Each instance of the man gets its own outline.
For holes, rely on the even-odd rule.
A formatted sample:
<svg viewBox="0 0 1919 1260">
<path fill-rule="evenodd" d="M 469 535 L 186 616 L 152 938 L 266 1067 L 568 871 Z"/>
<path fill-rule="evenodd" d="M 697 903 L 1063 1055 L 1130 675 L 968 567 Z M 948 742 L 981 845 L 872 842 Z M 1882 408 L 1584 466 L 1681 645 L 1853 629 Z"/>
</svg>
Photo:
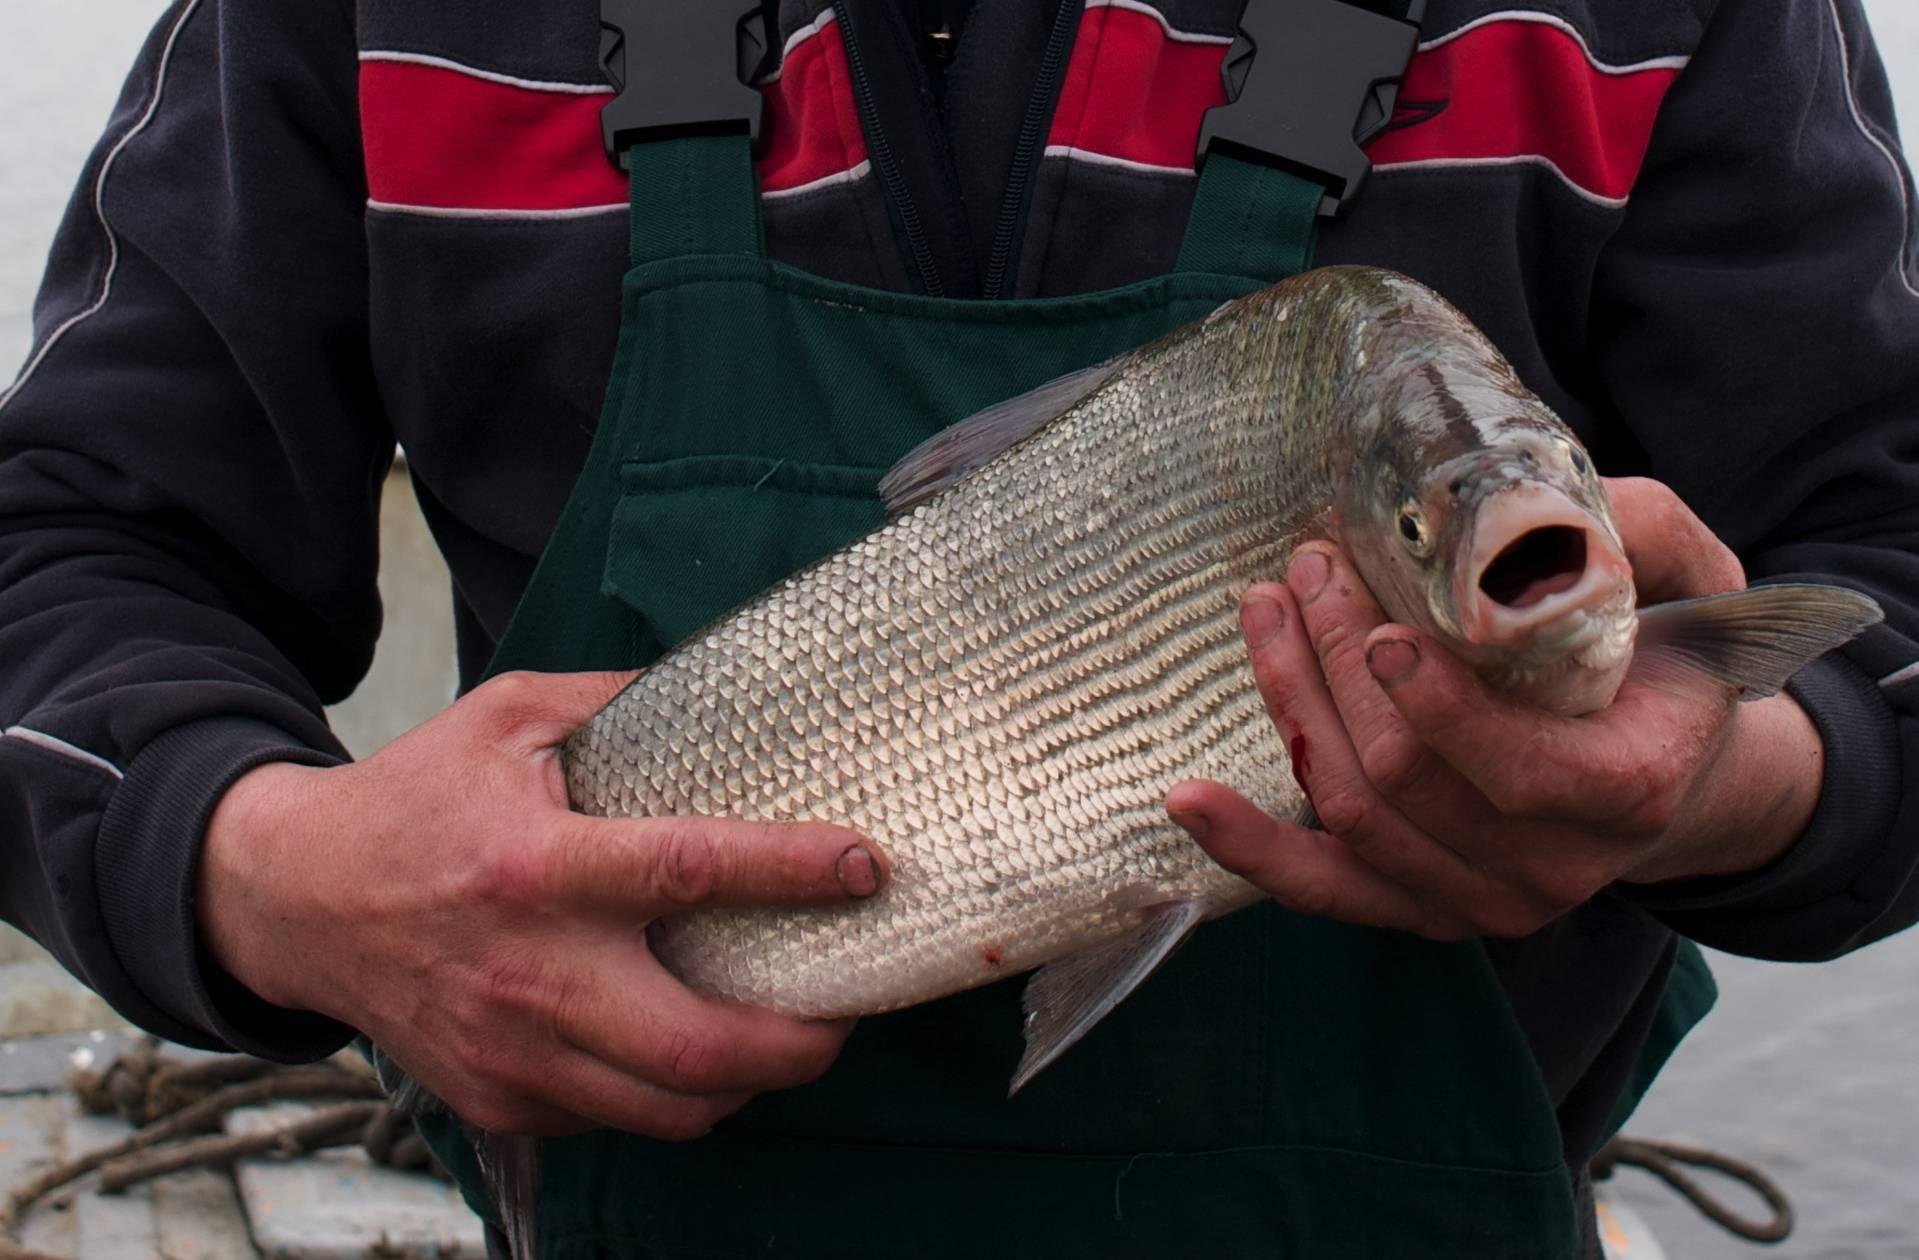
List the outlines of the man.
<svg viewBox="0 0 1919 1260">
<path fill-rule="evenodd" d="M 1245 605 L 1253 661 L 1276 718 L 1302 730 L 1324 834 L 1265 819 L 1216 786 L 1178 787 L 1172 815 L 1291 909 L 1223 921 L 1016 1104 L 999 1103 L 1005 987 L 865 1025 L 821 1084 L 849 1032 L 722 1005 L 678 986 L 647 954 L 640 924 L 686 905 L 856 899 L 883 885 L 885 854 L 829 820 L 780 828 L 719 819 L 591 823 L 565 811 L 553 750 L 626 676 L 586 672 L 499 677 L 361 765 L 346 765 L 319 712 L 361 676 L 377 630 L 373 495 L 398 437 L 455 580 L 463 681 L 487 669 L 583 465 L 613 350 L 627 191 L 600 151 L 594 4 L 262 6 L 250 0 L 184 0 L 157 27 L 53 251 L 34 355 L 0 408 L 0 816 L 6 910 L 132 1019 L 171 1038 L 294 1060 L 330 1052 L 358 1028 L 481 1127 L 554 1135 L 603 1125 L 672 1142 L 698 1137 L 759 1095 L 740 1121 L 682 1147 L 597 1136 L 554 1145 L 548 1181 L 579 1190 L 549 1227 L 615 1251 L 1006 1254 L 1061 1245 L 1397 1254 L 1468 1255 L 1560 1246 L 1569 1186 L 1698 1005 L 1672 933 L 1764 957 L 1824 958 L 1901 928 L 1919 913 L 1913 809 L 1919 306 L 1909 192 L 1878 67 L 1855 4 L 1581 5 L 1534 11 L 1434 0 L 1371 183 L 1321 237 L 1315 260 L 1396 266 L 1461 304 L 1589 446 L 1616 485 L 1624 534 L 1649 601 L 1797 574 L 1862 587 L 1885 605 L 1889 622 L 1760 705 L 1639 685 L 1591 723 L 1561 724 L 1487 698 L 1434 645 L 1387 628 L 1337 552 L 1315 547 Z M 768 252 L 841 284 L 993 301 L 1111 289 L 1173 268 L 1193 194 L 1193 148 L 1239 5 L 911 5 L 783 3 L 757 163 Z M 615 525 L 645 534 L 604 581 L 641 615 L 632 664 L 688 628 L 659 599 L 762 563 L 778 524 L 736 548 L 720 528 L 781 465 L 704 481 L 737 439 L 715 421 L 713 447 L 627 461 Z M 883 467 L 892 453 L 849 448 L 839 464 Z"/>
</svg>

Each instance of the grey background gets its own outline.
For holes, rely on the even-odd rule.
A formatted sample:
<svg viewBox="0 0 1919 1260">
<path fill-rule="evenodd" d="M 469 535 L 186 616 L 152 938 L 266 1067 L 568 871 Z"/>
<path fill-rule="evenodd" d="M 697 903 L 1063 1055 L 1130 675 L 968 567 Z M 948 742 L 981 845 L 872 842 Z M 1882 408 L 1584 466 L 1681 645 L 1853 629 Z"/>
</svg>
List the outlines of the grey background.
<svg viewBox="0 0 1919 1260">
<path fill-rule="evenodd" d="M 1919 1260 L 1919 932 L 1819 967 L 1783 966 L 1715 956 L 1724 995 L 1719 1012 L 1682 1049 L 1630 1127 L 1641 1135 L 1693 1139 L 1757 1160 L 1781 1178 L 1798 1205 L 1801 1225 L 1794 1238 L 1770 1254 L 1833 1260 Z M 0 374 L 8 375 L 29 351 L 31 297 L 52 231 L 140 40 L 164 7 L 160 0 L 0 0 L 0 255 Z M 451 691 L 445 575 L 417 518 L 402 475 L 389 481 L 382 586 L 390 616 L 374 675 L 333 717 L 348 745 L 365 755 L 445 701 Z M 1648 1216 L 1673 1260 L 1724 1260 L 1760 1254 L 1707 1226 L 1634 1173 L 1620 1179 L 1621 1196 Z M 1919 119 L 1919 4 L 1912 0 L 1866 0 L 1906 119 Z"/>
</svg>

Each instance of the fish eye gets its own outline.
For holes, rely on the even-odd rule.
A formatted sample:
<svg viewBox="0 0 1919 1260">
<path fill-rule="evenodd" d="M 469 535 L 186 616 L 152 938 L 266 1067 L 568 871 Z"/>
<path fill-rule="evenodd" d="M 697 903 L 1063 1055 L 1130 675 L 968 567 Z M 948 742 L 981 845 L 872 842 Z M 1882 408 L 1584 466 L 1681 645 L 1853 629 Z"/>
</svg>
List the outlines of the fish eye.
<svg viewBox="0 0 1919 1260">
<path fill-rule="evenodd" d="M 1429 549 L 1430 544 L 1424 520 L 1415 505 L 1408 501 L 1401 509 L 1397 519 L 1398 532 L 1407 545 L 1409 551 L 1416 556 L 1423 557 Z"/>
<path fill-rule="evenodd" d="M 1576 473 L 1583 476 L 1588 472 L 1589 466 L 1588 461 L 1584 453 L 1575 446 L 1570 449 L 1570 460 L 1572 467 Z"/>
</svg>

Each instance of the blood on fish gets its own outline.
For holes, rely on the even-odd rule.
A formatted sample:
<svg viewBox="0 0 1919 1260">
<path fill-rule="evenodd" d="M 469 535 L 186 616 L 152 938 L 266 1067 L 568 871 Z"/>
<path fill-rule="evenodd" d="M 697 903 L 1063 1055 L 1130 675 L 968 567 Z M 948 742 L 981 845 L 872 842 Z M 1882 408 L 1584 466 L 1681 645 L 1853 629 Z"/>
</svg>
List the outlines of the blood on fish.
<svg viewBox="0 0 1919 1260">
<path fill-rule="evenodd" d="M 983 962 L 990 966 L 997 967 L 1001 965 L 1003 960 L 1001 948 L 996 945 L 987 945 L 982 948 L 981 955 Z"/>
</svg>

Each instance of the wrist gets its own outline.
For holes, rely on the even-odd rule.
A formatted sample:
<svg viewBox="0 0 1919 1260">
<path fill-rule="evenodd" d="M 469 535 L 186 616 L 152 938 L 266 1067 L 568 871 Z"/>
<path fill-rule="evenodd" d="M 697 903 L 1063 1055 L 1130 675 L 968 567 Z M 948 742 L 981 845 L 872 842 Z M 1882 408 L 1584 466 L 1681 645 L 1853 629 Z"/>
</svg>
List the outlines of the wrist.
<svg viewBox="0 0 1919 1260">
<path fill-rule="evenodd" d="M 312 880 L 297 860 L 299 827 L 309 814 L 308 791 L 320 769 L 284 762 L 269 762 L 243 774 L 221 796 L 206 826 L 196 882 L 195 913 L 202 953 L 247 989 L 267 1003 L 291 1009 L 319 1009 L 300 980 L 297 896 Z"/>
<path fill-rule="evenodd" d="M 1710 781 L 1689 812 L 1690 824 L 1674 829 L 1689 838 L 1651 864 L 1652 871 L 1632 876 L 1636 883 L 1701 877 L 1739 875 L 1760 869 L 1784 857 L 1809 826 L 1819 802 L 1824 773 L 1824 744 L 1810 717 L 1794 698 L 1783 692 L 1770 698 L 1735 705 L 1724 751 L 1713 766 Z"/>
</svg>

